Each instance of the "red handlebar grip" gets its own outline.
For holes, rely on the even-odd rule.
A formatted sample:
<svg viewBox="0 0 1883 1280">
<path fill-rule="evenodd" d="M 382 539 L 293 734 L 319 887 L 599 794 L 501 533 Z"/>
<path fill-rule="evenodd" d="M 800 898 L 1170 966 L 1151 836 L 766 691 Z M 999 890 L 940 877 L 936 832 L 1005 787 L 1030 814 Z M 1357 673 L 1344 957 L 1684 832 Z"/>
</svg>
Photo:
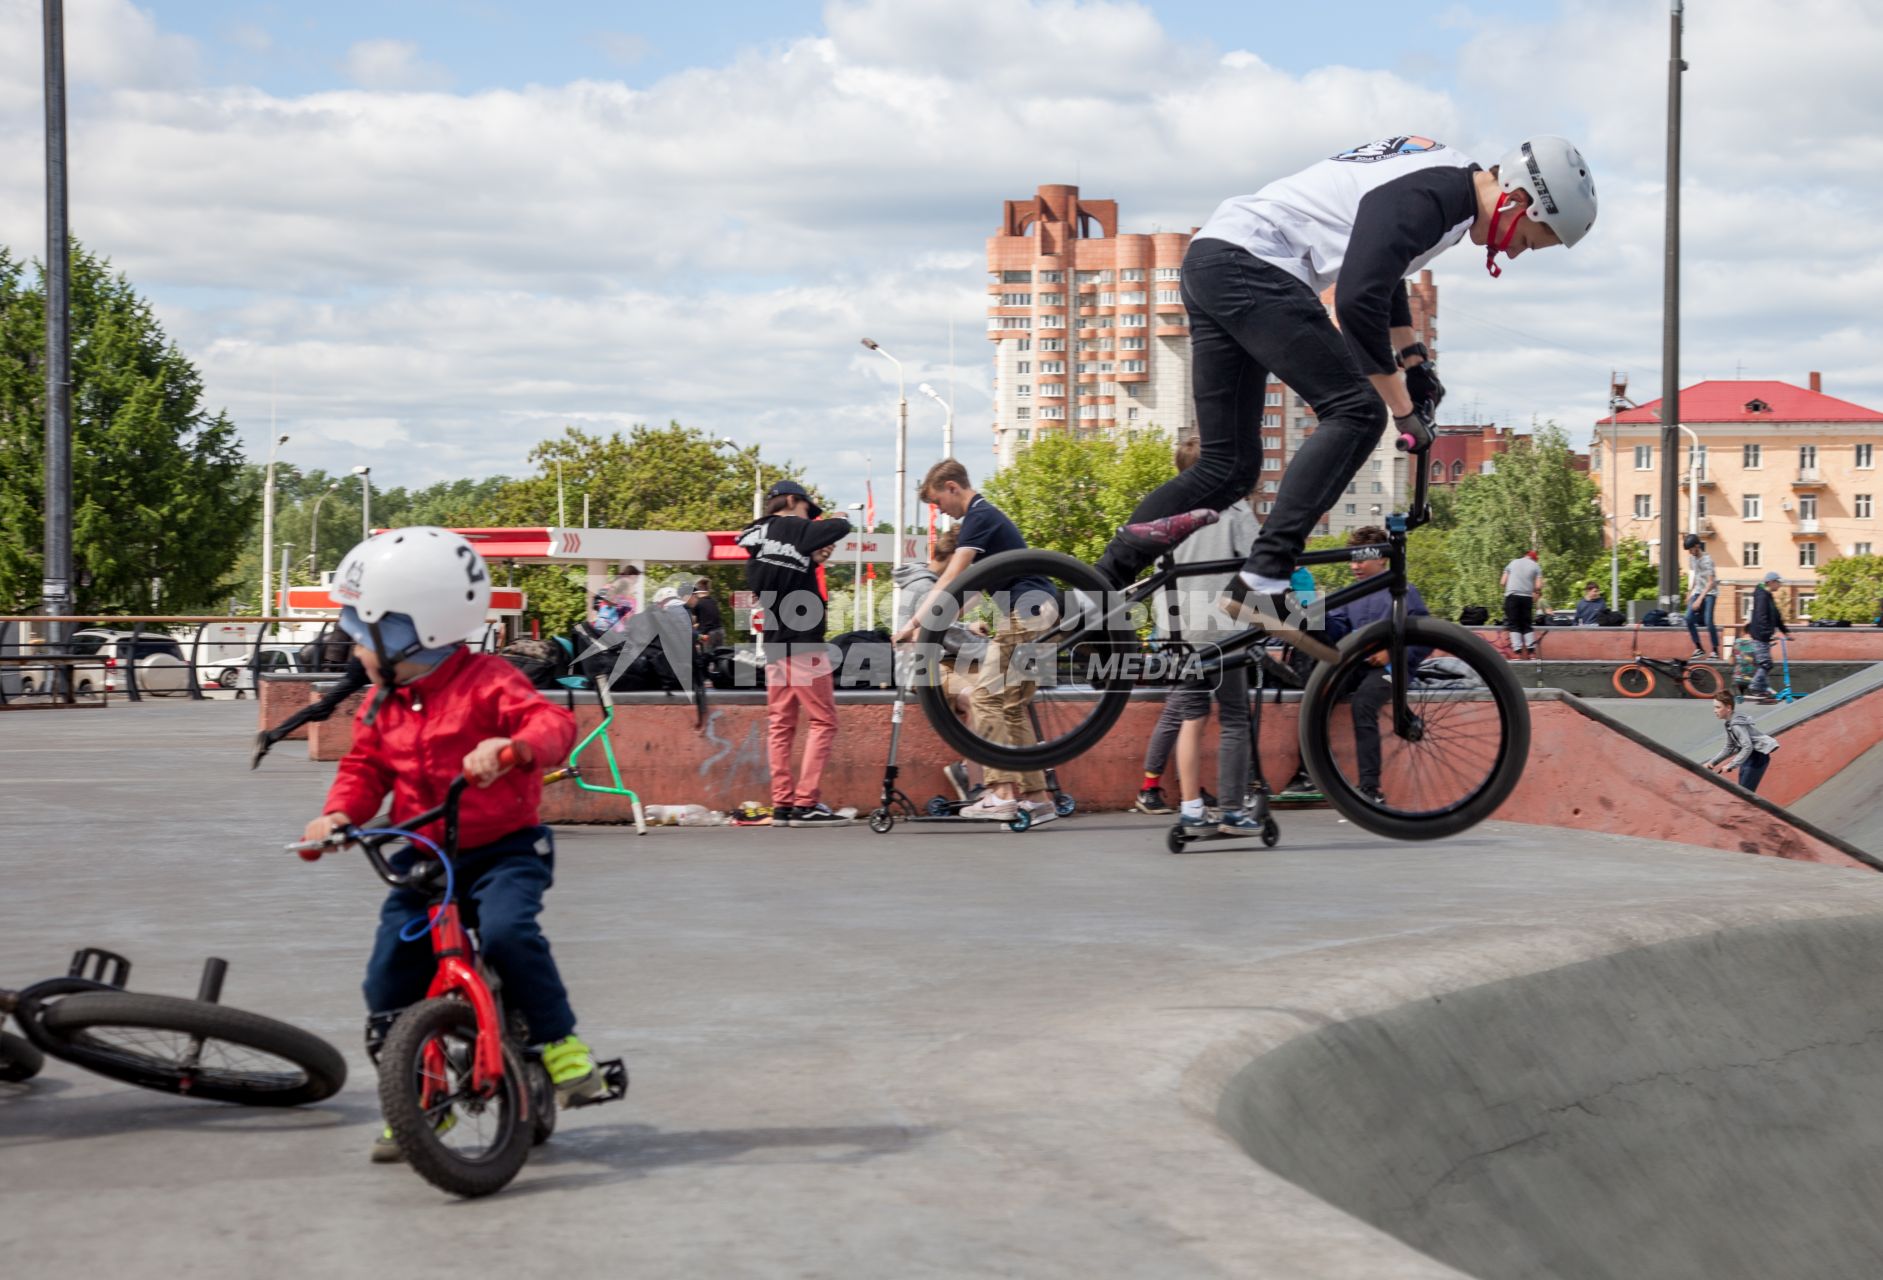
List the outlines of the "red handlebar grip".
<svg viewBox="0 0 1883 1280">
<path fill-rule="evenodd" d="M 506 769 L 514 767 L 520 762 L 516 748 L 512 745 L 507 745 L 500 750 L 498 758 L 500 765 Z"/>
<path fill-rule="evenodd" d="M 303 848 L 297 850 L 298 855 L 303 861 L 314 862 L 320 860 L 324 851 L 319 847 Z"/>
</svg>

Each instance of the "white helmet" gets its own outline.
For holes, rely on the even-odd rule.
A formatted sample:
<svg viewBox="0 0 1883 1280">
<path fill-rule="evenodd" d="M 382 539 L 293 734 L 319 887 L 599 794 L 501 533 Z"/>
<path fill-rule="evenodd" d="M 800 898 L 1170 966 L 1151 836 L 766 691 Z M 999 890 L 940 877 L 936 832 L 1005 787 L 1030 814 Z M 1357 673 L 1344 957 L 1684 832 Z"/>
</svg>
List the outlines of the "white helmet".
<svg viewBox="0 0 1883 1280">
<path fill-rule="evenodd" d="M 331 589 L 332 598 L 344 608 L 351 606 L 365 623 L 375 624 L 391 614 L 403 614 L 412 620 L 420 643 L 425 649 L 441 648 L 464 640 L 485 621 L 492 592 L 485 561 L 470 542 L 457 533 L 439 527 L 419 526 L 386 530 L 355 546 L 343 559 Z"/>
<path fill-rule="evenodd" d="M 1499 162 L 1499 179 L 1502 192 L 1522 190 L 1529 196 L 1527 216 L 1548 226 L 1565 246 L 1573 246 L 1585 236 L 1596 220 L 1597 198 L 1593 179 L 1579 150 L 1565 138 L 1539 134 L 1521 143 Z"/>
</svg>

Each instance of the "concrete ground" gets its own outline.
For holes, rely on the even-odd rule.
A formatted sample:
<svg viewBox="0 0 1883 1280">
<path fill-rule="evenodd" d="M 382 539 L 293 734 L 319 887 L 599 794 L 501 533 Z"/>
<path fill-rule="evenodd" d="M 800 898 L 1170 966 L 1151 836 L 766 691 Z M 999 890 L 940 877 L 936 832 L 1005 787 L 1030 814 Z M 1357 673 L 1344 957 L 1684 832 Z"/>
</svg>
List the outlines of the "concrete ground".
<svg viewBox="0 0 1883 1280">
<path fill-rule="evenodd" d="M 1024 835 L 940 826 L 819 833 L 763 829 L 564 829 L 546 922 L 590 1042 L 627 1057 L 636 1082 L 626 1102 L 573 1115 L 505 1193 L 477 1204 L 454 1203 L 403 1169 L 367 1166 L 377 1104 L 359 1040 L 358 980 L 380 888 L 356 854 L 308 866 L 280 849 L 318 809 L 330 768 L 283 755 L 246 770 L 251 706 L 168 702 L 105 711 L 0 713 L 1 980 L 18 985 L 60 971 L 71 948 L 90 942 L 131 955 L 134 989 L 189 993 L 205 953 L 231 960 L 225 1001 L 299 1022 L 345 1049 L 354 1075 L 338 1099 L 300 1113 L 253 1113 L 148 1094 L 53 1063 L 31 1086 L 0 1086 L 0 1251 L 64 1276 L 114 1269 L 203 1278 L 627 1271 L 646 1276 L 1455 1277 L 1441 1246 L 1387 1221 L 1383 1229 L 1272 1173 L 1249 1156 L 1249 1072 L 1308 1034 L 1484 987 L 1681 940 L 1883 918 L 1883 877 L 1627 838 L 1494 823 L 1439 845 L 1399 845 L 1356 832 L 1330 813 L 1283 813 L 1280 847 L 1224 842 L 1169 857 L 1159 819 L 1084 815 Z M 1546 1040 L 1599 1075 L 1598 1045 L 1505 1000 L 1497 1006 L 1508 1037 Z M 1469 1108 L 1470 1072 L 1438 1058 L 1418 1086 Z M 1883 991 L 1876 974 L 1843 971 L 1825 982 Z M 1791 1047 L 1743 1044 L 1748 1059 Z M 1341 1108 L 1338 1093 L 1297 1105 Z"/>
</svg>

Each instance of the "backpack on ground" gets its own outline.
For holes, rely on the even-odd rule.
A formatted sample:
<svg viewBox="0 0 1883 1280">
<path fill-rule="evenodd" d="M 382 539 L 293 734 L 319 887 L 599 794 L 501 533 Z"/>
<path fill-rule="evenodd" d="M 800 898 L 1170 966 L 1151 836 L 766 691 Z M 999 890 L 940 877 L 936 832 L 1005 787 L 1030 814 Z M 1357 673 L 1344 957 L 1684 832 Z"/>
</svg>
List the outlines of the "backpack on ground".
<svg viewBox="0 0 1883 1280">
<path fill-rule="evenodd" d="M 1462 626 L 1483 626 L 1489 623 L 1489 611 L 1487 607 L 1474 605 L 1464 607 L 1460 612 L 1458 620 Z"/>
</svg>

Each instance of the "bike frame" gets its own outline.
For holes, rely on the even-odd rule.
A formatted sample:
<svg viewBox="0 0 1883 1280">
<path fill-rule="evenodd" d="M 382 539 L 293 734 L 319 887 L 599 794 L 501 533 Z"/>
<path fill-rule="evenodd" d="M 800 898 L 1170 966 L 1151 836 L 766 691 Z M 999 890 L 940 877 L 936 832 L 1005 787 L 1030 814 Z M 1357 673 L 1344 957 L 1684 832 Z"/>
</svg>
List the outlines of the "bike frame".
<svg viewBox="0 0 1883 1280">
<path fill-rule="evenodd" d="M 1413 454 L 1415 476 L 1414 495 L 1409 511 L 1385 516 L 1388 541 L 1301 553 L 1296 562 L 1303 565 L 1348 563 L 1385 558 L 1389 571 L 1363 579 L 1326 595 L 1321 603 L 1324 613 L 1381 591 L 1390 591 L 1392 633 L 1389 650 L 1395 730 L 1401 737 L 1413 732 L 1415 720 L 1409 704 L 1405 636 L 1407 601 L 1406 549 L 1409 532 L 1429 522 L 1428 481 L 1421 454 Z M 1238 558 L 1180 564 L 1170 563 L 1128 589 L 1121 599 L 1126 608 L 1143 603 L 1158 591 L 1182 578 L 1208 576 L 1219 577 L 1242 570 L 1245 562 Z M 1209 665 L 1262 646 L 1270 637 L 1264 628 L 1252 627 L 1224 639 L 1207 643 L 1216 652 Z"/>
<path fill-rule="evenodd" d="M 456 997 L 470 1005 L 478 1024 L 473 1057 L 472 1084 L 479 1097 L 493 1097 L 504 1075 L 502 1019 L 494 994 L 475 967 L 475 952 L 455 902 L 433 904 L 429 909 L 436 967 L 426 998 L 430 999 Z M 434 1040 L 424 1050 L 427 1079 L 427 1103 L 433 1101 L 429 1095 L 446 1071 L 443 1050 Z"/>
</svg>

